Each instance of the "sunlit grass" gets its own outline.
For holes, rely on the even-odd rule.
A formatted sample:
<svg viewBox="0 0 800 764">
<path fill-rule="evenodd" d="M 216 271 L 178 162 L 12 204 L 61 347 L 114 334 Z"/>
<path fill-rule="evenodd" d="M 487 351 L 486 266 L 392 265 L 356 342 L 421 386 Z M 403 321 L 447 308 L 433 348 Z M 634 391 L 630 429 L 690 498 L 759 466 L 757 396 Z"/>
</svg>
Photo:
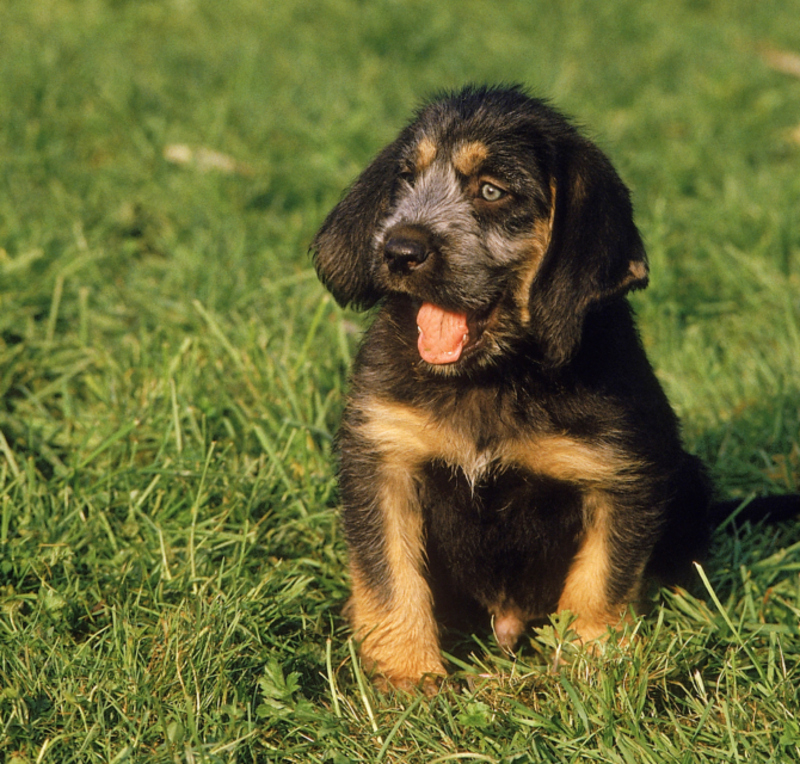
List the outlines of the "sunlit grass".
<svg viewBox="0 0 800 764">
<path fill-rule="evenodd" d="M 531 634 L 515 662 L 501 655 L 488 634 L 466 635 L 453 649 L 453 675 L 437 698 L 380 696 L 361 672 L 341 612 L 348 593 L 344 548 L 337 524 L 331 445 L 362 318 L 339 309 L 318 284 L 305 251 L 317 225 L 358 171 L 431 92 L 472 81 L 523 82 L 579 119 L 611 156 L 631 188 L 651 259 L 652 287 L 634 299 L 647 349 L 684 421 L 687 444 L 708 460 L 724 495 L 797 490 L 800 479 L 800 79 L 770 67 L 765 50 L 800 53 L 800 5 L 628 2 L 349 2 L 165 2 L 35 0 L 0 4 L 0 615 L 0 757 L 9 762 L 216 761 L 304 762 L 644 762 L 789 761 L 800 758 L 800 548 L 792 527 L 720 534 L 693 592 L 661 592 L 627 641 L 596 656 L 577 654 L 552 673 L 554 652 L 571 652 L 568 621 Z"/>
</svg>

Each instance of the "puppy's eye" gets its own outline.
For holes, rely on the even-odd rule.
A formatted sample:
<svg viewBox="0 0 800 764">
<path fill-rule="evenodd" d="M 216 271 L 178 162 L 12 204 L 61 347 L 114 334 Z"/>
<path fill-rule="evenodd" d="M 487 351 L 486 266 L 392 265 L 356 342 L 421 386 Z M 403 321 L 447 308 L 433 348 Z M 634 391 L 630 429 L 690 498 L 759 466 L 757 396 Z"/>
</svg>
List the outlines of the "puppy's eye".
<svg viewBox="0 0 800 764">
<path fill-rule="evenodd" d="M 488 202 L 496 202 L 507 196 L 509 194 L 505 190 L 489 182 L 483 182 L 479 188 L 479 194 L 482 199 Z"/>
</svg>

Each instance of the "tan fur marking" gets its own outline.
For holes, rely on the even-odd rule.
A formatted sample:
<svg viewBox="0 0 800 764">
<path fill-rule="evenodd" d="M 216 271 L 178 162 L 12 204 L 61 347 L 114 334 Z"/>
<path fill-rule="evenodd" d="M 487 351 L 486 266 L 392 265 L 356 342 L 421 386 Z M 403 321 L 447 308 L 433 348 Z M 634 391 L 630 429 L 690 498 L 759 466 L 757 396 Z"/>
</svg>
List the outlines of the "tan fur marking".
<svg viewBox="0 0 800 764">
<path fill-rule="evenodd" d="M 431 165 L 435 158 L 438 150 L 436 145 L 429 137 L 423 137 L 417 145 L 416 154 L 416 160 L 415 164 L 417 172 L 421 173 Z"/>
<path fill-rule="evenodd" d="M 454 149 L 452 159 L 453 165 L 458 172 L 465 176 L 470 176 L 474 174 L 489 155 L 489 149 L 485 144 L 479 141 L 475 141 L 460 144 Z"/>
<path fill-rule="evenodd" d="M 587 186 L 584 177 L 580 172 L 576 172 L 574 180 L 570 191 L 570 195 L 573 203 L 578 203 L 583 201 L 587 195 Z"/>
<path fill-rule="evenodd" d="M 648 274 L 647 268 L 644 262 L 640 260 L 631 261 L 629 265 L 629 271 L 630 275 L 633 280 L 642 280 L 647 278 Z"/>
<path fill-rule="evenodd" d="M 593 488 L 609 488 L 626 479 L 631 465 L 630 459 L 609 445 L 591 445 L 565 435 L 539 435 L 529 438 L 509 437 L 492 450 L 479 451 L 472 440 L 449 422 L 437 421 L 420 410 L 399 403 L 372 399 L 363 409 L 367 417 L 362 431 L 377 450 L 411 470 L 428 460 L 439 459 L 451 465 L 461 467 L 470 481 L 476 481 L 492 466 L 515 466 L 525 468 L 535 473 Z"/>
<path fill-rule="evenodd" d="M 586 499 L 587 527 L 579 551 L 570 568 L 558 606 L 559 611 L 568 610 L 578 617 L 573 626 L 584 643 L 604 635 L 609 626 L 617 626 L 623 615 L 622 609 L 616 608 L 608 601 L 606 590 L 610 569 L 608 546 L 608 535 L 612 505 L 609 498 L 601 492 L 591 492 Z"/>
<path fill-rule="evenodd" d="M 363 410 L 369 415 L 363 430 L 377 450 L 385 454 L 389 460 L 398 461 L 413 469 L 429 459 L 441 459 L 450 464 L 462 466 L 466 473 L 480 471 L 487 461 L 487 457 L 478 453 L 471 440 L 447 424 L 438 423 L 421 411 L 406 405 L 373 399 Z"/>
<path fill-rule="evenodd" d="M 556 479 L 595 489 L 610 488 L 627 479 L 632 462 L 616 449 L 606 444 L 587 444 L 577 439 L 562 435 L 535 436 L 528 441 L 512 441 L 506 453 L 509 462 L 525 467 L 535 473 L 544 474 Z"/>
<path fill-rule="evenodd" d="M 376 600 L 370 588 L 365 585 L 356 566 L 351 564 L 353 593 L 349 606 L 350 615 L 357 638 L 361 640 L 361 655 L 369 668 L 374 668 L 393 686 L 408 689 L 415 687 L 425 674 L 444 675 L 445 671 L 440 657 L 437 626 L 433 615 L 431 593 L 423 575 L 424 563 L 422 522 L 411 477 L 407 470 L 390 470 L 385 474 L 381 494 L 387 557 L 391 574 L 391 599 L 388 606 Z"/>
<path fill-rule="evenodd" d="M 527 326 L 530 322 L 529 300 L 531 287 L 550 244 L 552 234 L 555 211 L 555 204 L 556 194 L 555 181 L 551 181 L 551 203 L 548 221 L 541 220 L 536 223 L 531 240 L 530 257 L 520 275 L 519 285 L 516 291 L 515 296 L 523 326 Z"/>
</svg>

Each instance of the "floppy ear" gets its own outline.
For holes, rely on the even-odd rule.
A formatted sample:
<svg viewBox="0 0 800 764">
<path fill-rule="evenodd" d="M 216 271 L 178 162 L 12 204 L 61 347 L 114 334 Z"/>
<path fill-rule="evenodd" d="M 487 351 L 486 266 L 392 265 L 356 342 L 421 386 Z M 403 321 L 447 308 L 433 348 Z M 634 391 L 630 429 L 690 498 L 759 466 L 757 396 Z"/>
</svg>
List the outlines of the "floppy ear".
<svg viewBox="0 0 800 764">
<path fill-rule="evenodd" d="M 387 213 L 400 173 L 399 155 L 403 140 L 402 136 L 385 148 L 361 174 L 338 205 L 330 212 L 314 239 L 310 248 L 319 278 L 341 306 L 349 305 L 359 309 L 366 309 L 375 304 L 382 296 L 375 281 L 374 273 L 379 263 L 375 261 L 374 237 L 379 223 Z"/>
<path fill-rule="evenodd" d="M 578 136 L 563 137 L 556 150 L 564 153 L 556 159 L 553 229 L 548 250 L 531 288 L 530 309 L 532 330 L 537 334 L 544 355 L 550 365 L 559 366 L 567 362 L 578 348 L 586 315 L 597 304 L 647 284 L 648 268 L 643 244 L 633 220 L 633 213 L 628 191 L 605 155 L 591 143 Z"/>
</svg>

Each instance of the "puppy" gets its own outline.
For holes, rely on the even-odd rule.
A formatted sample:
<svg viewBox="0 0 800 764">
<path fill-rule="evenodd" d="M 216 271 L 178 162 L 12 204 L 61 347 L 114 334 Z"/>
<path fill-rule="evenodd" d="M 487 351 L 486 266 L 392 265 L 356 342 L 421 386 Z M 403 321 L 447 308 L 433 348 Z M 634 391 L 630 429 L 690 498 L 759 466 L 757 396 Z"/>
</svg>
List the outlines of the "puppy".
<svg viewBox="0 0 800 764">
<path fill-rule="evenodd" d="M 517 88 L 468 88 L 433 101 L 375 159 L 325 220 L 312 245 L 318 275 L 340 304 L 364 309 L 381 303 L 355 362 L 351 391 L 338 436 L 340 490 L 353 591 L 348 608 L 364 661 L 393 687 L 410 688 L 445 674 L 433 604 L 476 603 L 490 613 L 499 645 L 510 652 L 528 623 L 555 611 L 572 611 L 581 641 L 595 640 L 624 619 L 648 572 L 673 580 L 704 552 L 709 538 L 711 488 L 702 463 L 683 449 L 676 418 L 643 351 L 625 294 L 648 284 L 648 265 L 627 190 L 607 158 L 556 111 Z"/>
</svg>

